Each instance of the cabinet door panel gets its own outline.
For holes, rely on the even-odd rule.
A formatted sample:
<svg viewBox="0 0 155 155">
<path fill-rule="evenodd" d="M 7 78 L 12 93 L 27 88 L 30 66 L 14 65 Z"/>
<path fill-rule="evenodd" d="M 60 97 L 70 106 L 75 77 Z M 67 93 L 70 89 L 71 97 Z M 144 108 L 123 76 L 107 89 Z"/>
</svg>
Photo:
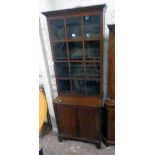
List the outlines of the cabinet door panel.
<svg viewBox="0 0 155 155">
<path fill-rule="evenodd" d="M 49 20 L 49 26 L 51 33 L 52 36 L 51 36 L 53 40 L 60 40 L 65 38 L 65 34 L 64 23 L 64 19 L 57 19 L 53 20 Z"/>
<path fill-rule="evenodd" d="M 79 107 L 78 109 L 79 125 L 79 134 L 81 138 L 96 139 L 98 139 L 100 136 L 100 113 L 99 108 L 87 107 Z"/>
<path fill-rule="evenodd" d="M 84 37 L 85 39 L 94 38 L 99 38 L 100 30 L 100 16 L 84 16 L 83 20 L 84 22 Z"/>
<path fill-rule="evenodd" d="M 70 40 L 71 39 L 81 38 L 81 18 L 79 17 L 74 17 L 70 18 L 67 18 L 66 22 L 67 32 L 67 36 Z"/>
<path fill-rule="evenodd" d="M 86 84 L 87 95 L 99 96 L 100 90 L 100 85 L 99 81 L 95 81 L 91 80 L 88 81 L 87 79 Z"/>
<path fill-rule="evenodd" d="M 84 80 L 72 80 L 72 93 L 77 94 L 84 94 L 84 88 L 85 86 L 84 87 L 84 83 L 85 85 Z"/>
<path fill-rule="evenodd" d="M 57 108 L 57 112 L 58 118 L 60 129 L 61 134 L 65 135 L 76 136 L 77 134 L 77 108 L 73 106 L 62 105 L 58 105 Z"/>
<path fill-rule="evenodd" d="M 82 42 L 68 42 L 69 59 L 71 60 L 81 60 L 82 58 Z"/>
<path fill-rule="evenodd" d="M 84 50 L 85 59 L 88 60 L 99 60 L 100 58 L 100 41 L 85 41 L 84 44 L 85 49 Z"/>
</svg>

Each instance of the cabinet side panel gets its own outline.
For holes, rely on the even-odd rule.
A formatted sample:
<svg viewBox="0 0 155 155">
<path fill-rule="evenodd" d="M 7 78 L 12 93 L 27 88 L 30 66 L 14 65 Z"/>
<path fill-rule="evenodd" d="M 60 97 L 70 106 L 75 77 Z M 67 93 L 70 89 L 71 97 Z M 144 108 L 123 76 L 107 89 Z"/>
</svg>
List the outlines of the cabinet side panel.
<svg viewBox="0 0 155 155">
<path fill-rule="evenodd" d="M 111 99 L 115 99 L 115 33 L 114 31 L 110 31 L 109 50 L 109 64 L 108 68 L 109 66 L 108 71 L 108 95 Z"/>
<path fill-rule="evenodd" d="M 107 117 L 108 121 L 107 122 L 107 131 L 108 129 L 107 134 L 107 139 L 111 141 L 115 141 L 115 113 L 114 109 L 109 109 L 111 108 L 107 109 Z"/>
<path fill-rule="evenodd" d="M 104 142 L 105 140 L 107 144 L 115 144 L 115 107 L 114 105 L 110 105 L 109 107 L 109 105 L 105 105 L 105 107 L 103 109 L 103 113 L 102 132 L 104 140 Z"/>
</svg>

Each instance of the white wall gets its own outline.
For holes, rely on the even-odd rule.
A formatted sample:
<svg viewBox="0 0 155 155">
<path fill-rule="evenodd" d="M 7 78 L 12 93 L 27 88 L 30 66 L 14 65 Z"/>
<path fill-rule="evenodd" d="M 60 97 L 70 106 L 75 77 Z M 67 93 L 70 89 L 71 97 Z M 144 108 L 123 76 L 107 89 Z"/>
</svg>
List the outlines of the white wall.
<svg viewBox="0 0 155 155">
<path fill-rule="evenodd" d="M 103 86 L 104 92 L 104 97 L 108 96 L 107 95 L 107 70 L 108 72 L 107 66 L 107 62 L 108 44 L 108 37 L 109 33 L 108 29 L 107 24 L 111 24 L 115 23 L 114 20 L 114 0 L 40 0 L 40 12 L 55 10 L 71 8 L 82 6 L 87 6 L 101 4 L 107 4 L 107 8 L 105 12 L 105 27 L 104 46 L 104 88 Z M 46 17 L 40 14 L 40 20 L 42 29 L 43 37 L 45 48 L 47 58 L 47 62 L 49 71 L 49 74 L 47 74 L 51 80 L 53 93 L 53 97 L 55 97 L 57 96 L 57 92 L 54 69 L 53 64 L 51 51 L 49 37 L 47 26 Z M 53 104 L 49 104 L 50 113 L 53 121 L 53 118 L 55 118 L 52 105 Z M 52 123 L 54 126 L 55 128 L 55 119 Z M 47 95 L 46 97 L 50 94 L 45 94 Z"/>
</svg>

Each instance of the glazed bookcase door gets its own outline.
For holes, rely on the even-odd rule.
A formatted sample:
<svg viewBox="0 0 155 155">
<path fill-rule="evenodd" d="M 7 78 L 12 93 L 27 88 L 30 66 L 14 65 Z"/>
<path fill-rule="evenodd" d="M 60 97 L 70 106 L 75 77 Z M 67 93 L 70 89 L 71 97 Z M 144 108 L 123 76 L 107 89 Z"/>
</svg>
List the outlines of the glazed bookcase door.
<svg viewBox="0 0 155 155">
<path fill-rule="evenodd" d="M 71 73 L 70 74 L 72 78 L 74 78 L 78 77 L 83 79 L 84 77 L 84 68 L 83 63 L 79 62 L 71 62 L 70 65 L 70 69 Z"/>
<path fill-rule="evenodd" d="M 81 32 L 81 17 L 71 17 L 66 19 L 67 34 L 67 38 L 70 39 L 78 39 L 82 37 Z"/>
<path fill-rule="evenodd" d="M 71 60 L 82 60 L 82 42 L 68 42 L 69 59 Z"/>
<path fill-rule="evenodd" d="M 55 64 L 56 76 L 59 78 L 66 78 L 64 77 L 68 78 L 69 76 L 69 70 L 68 63 L 66 62 L 56 62 Z"/>
<path fill-rule="evenodd" d="M 83 17 L 84 23 L 84 38 L 87 39 L 99 39 L 100 29 L 100 16 L 96 15 L 98 16 L 85 16 Z"/>
<path fill-rule="evenodd" d="M 70 94 L 71 93 L 71 89 L 70 80 L 57 80 L 59 84 L 59 90 L 61 94 Z"/>
<path fill-rule="evenodd" d="M 55 57 L 56 60 L 67 60 L 68 58 L 67 53 L 67 49 L 66 44 L 67 43 L 63 42 L 58 43 L 60 42 L 56 43 L 53 43 L 53 50 Z"/>
<path fill-rule="evenodd" d="M 100 81 L 98 80 L 87 80 L 86 83 L 86 87 L 87 95 L 95 96 L 99 96 L 100 94 Z"/>
<path fill-rule="evenodd" d="M 73 94 L 84 94 L 85 92 L 85 88 L 84 90 L 85 84 L 84 80 L 72 80 L 72 90 Z"/>
<path fill-rule="evenodd" d="M 85 63 L 85 71 L 87 79 L 95 79 L 93 78 L 99 79 L 100 77 L 100 64 L 95 62 L 96 63 Z"/>
<path fill-rule="evenodd" d="M 100 56 L 101 51 L 100 30 L 100 15 L 80 16 L 69 16 L 61 18 L 56 19 L 56 18 L 49 20 L 50 33 L 51 37 L 53 50 L 54 60 L 55 72 L 58 90 L 58 93 L 64 95 L 64 94 L 69 95 L 99 96 L 101 95 L 100 82 L 101 82 L 100 71 L 103 68 L 100 68 L 101 61 Z"/>
<path fill-rule="evenodd" d="M 64 20 L 65 19 L 57 19 L 53 20 L 50 20 L 49 24 L 51 29 L 51 36 L 53 40 L 63 40 L 65 37 Z"/>
<path fill-rule="evenodd" d="M 98 40 L 96 41 L 86 41 L 84 42 L 85 48 L 84 49 L 85 59 L 88 60 L 95 60 L 93 61 L 98 60 L 100 60 L 100 41 Z"/>
</svg>

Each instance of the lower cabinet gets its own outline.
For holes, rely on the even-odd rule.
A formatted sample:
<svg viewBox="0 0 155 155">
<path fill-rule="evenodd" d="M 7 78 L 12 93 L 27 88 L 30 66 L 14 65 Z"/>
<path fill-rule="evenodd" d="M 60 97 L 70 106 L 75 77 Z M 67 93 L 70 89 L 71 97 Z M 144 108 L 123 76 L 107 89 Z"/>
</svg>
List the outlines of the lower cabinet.
<svg viewBox="0 0 155 155">
<path fill-rule="evenodd" d="M 101 147 L 101 139 L 102 141 L 101 132 L 101 112 L 100 107 L 87 106 L 77 105 L 73 105 L 61 104 L 55 103 L 54 106 L 56 117 L 58 129 L 58 138 L 60 142 L 64 139 L 72 139 L 84 141 L 88 142 L 93 143 L 99 148 Z"/>
</svg>

